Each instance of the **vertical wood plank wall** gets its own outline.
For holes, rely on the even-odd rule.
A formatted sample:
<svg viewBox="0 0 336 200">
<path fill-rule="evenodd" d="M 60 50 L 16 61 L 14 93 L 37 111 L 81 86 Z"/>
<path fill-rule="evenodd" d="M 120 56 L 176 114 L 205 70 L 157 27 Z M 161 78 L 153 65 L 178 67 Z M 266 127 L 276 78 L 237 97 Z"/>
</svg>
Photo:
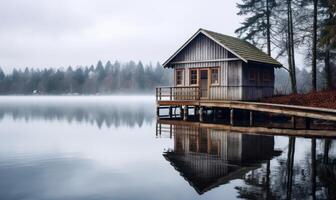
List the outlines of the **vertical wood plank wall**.
<svg viewBox="0 0 336 200">
<path fill-rule="evenodd" d="M 273 96 L 274 88 L 274 69 L 273 67 L 269 67 L 261 66 L 257 64 L 253 64 L 247 65 L 248 64 L 243 64 L 242 68 L 243 92 L 242 99 L 245 100 L 257 100 L 261 98 L 262 97 L 269 97 Z M 257 74 L 256 80 L 250 80 L 249 74 L 251 70 L 256 70 Z M 269 73 L 271 76 L 269 81 L 265 81 L 263 77 L 265 73 Z"/>
<path fill-rule="evenodd" d="M 243 63 L 244 62 L 239 60 L 237 61 L 229 61 L 207 62 L 177 63 L 172 65 L 175 70 L 183 69 L 183 75 L 182 86 L 190 86 L 190 77 L 189 70 L 192 68 L 202 68 L 219 67 L 220 71 L 220 80 L 219 87 L 214 86 L 209 88 L 210 99 L 221 100 L 256 100 L 262 97 L 272 96 L 273 94 L 274 80 L 274 74 L 271 82 L 263 84 L 250 82 L 248 80 L 249 70 L 247 64 Z M 203 34 L 200 34 L 183 49 L 171 62 L 190 61 L 202 61 L 218 59 L 233 58 L 235 57 L 221 46 L 216 43 Z M 273 67 L 264 67 L 252 66 L 263 71 L 263 68 L 267 68 L 274 71 Z M 174 82 L 174 86 L 176 86 L 176 82 Z"/>
</svg>

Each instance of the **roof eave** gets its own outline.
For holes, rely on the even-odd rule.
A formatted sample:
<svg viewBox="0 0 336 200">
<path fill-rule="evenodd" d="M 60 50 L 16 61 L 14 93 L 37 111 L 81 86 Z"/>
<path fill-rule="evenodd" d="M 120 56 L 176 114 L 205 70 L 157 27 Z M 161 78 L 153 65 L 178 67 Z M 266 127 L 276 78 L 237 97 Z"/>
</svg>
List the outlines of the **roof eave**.
<svg viewBox="0 0 336 200">
<path fill-rule="evenodd" d="M 252 60 L 248 60 L 248 63 L 257 63 L 267 65 L 269 65 L 276 68 L 280 68 L 284 66 L 280 63 L 271 63 L 258 61 Z"/>
</svg>

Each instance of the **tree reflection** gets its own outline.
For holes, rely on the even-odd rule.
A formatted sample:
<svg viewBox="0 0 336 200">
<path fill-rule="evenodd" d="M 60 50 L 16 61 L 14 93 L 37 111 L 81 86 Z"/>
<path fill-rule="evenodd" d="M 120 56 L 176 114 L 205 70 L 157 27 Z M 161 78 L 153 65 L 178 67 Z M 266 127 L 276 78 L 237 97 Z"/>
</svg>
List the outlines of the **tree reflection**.
<svg viewBox="0 0 336 200">
<path fill-rule="evenodd" d="M 35 120 L 58 121 L 64 120 L 70 123 L 74 122 L 95 125 L 100 128 L 103 126 L 109 127 L 118 127 L 122 125 L 124 126 L 133 127 L 137 126 L 140 127 L 144 124 L 151 124 L 154 118 L 153 106 L 151 102 L 136 102 L 132 105 L 121 102 L 112 102 L 104 101 L 106 102 L 92 103 L 74 103 L 64 104 L 63 102 L 55 103 L 32 104 L 28 103 L 14 104 L 15 103 L 0 104 L 0 121 L 6 117 L 10 117 L 15 120 L 23 120 L 27 121 Z"/>
<path fill-rule="evenodd" d="M 237 179 L 243 180 L 243 184 L 235 186 L 238 198 L 251 199 L 336 199 L 336 155 L 332 139 L 303 138 L 287 137 L 288 139 L 283 145 L 281 149 L 283 153 L 274 150 L 274 137 L 270 137 L 259 135 L 242 134 L 233 131 L 227 126 L 223 126 L 223 130 L 219 130 L 220 126 L 216 126 L 216 129 L 209 128 L 205 129 L 198 126 L 183 125 L 184 121 L 178 124 L 169 124 L 168 129 L 164 129 L 161 123 L 158 135 L 162 134 L 163 130 L 173 131 L 174 148 L 164 153 L 165 158 L 171 163 L 199 194 L 203 194 L 209 190 L 222 184 L 230 184 L 230 180 Z M 218 173 L 212 174 L 214 169 L 223 169 Z M 286 139 L 283 136 L 278 138 Z"/>
</svg>

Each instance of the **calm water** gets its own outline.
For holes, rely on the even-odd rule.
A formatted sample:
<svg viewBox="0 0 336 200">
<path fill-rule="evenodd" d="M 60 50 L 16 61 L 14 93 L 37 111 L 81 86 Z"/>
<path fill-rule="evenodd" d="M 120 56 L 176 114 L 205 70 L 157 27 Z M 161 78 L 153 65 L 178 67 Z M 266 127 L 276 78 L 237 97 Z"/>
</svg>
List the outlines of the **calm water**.
<svg viewBox="0 0 336 200">
<path fill-rule="evenodd" d="M 226 130 L 207 129 L 181 123 L 177 125 L 156 124 L 155 111 L 155 100 L 151 97 L 0 97 L 0 199 L 207 199 L 234 199 L 238 198 L 253 199 L 285 199 L 289 197 L 297 199 L 334 199 L 336 191 L 335 164 L 336 153 L 335 142 L 330 139 L 319 139 L 243 134 Z"/>
</svg>

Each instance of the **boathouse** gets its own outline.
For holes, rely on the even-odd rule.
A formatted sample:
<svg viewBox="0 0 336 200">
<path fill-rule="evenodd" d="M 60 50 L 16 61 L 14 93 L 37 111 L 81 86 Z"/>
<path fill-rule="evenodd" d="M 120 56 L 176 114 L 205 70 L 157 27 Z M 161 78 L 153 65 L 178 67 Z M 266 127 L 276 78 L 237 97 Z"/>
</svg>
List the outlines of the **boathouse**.
<svg viewBox="0 0 336 200">
<path fill-rule="evenodd" d="M 183 100 L 236 100 L 249 101 L 272 96 L 274 88 L 274 69 L 283 66 L 277 61 L 246 41 L 226 35 L 203 29 L 199 29 L 196 33 L 171 56 L 162 66 L 166 68 L 172 68 L 174 71 L 174 86 L 157 88 L 157 96 L 158 100 L 168 100 L 172 101 Z"/>
</svg>

